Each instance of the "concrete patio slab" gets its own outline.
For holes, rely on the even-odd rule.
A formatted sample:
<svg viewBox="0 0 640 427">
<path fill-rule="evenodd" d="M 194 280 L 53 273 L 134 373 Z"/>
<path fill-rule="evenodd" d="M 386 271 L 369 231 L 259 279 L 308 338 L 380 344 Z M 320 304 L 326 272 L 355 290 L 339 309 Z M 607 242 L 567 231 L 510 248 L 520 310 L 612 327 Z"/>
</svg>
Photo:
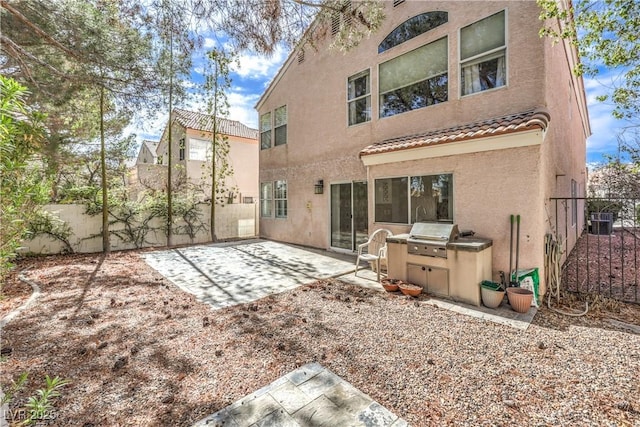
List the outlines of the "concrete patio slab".
<svg viewBox="0 0 640 427">
<path fill-rule="evenodd" d="M 408 426 L 406 422 L 338 376 L 316 363 L 310 363 L 295 370 L 248 396 L 196 423 L 193 427 L 219 426 L 257 427 L 262 426 L 305 427 L 317 426 L 390 427 Z"/>
<path fill-rule="evenodd" d="M 142 256 L 148 264 L 183 290 L 193 294 L 200 300 L 211 305 L 215 309 L 253 301 L 269 295 L 286 291 L 304 284 L 353 272 L 355 264 L 354 256 L 307 249 L 271 241 L 254 240 L 230 244 L 216 244 L 204 245 L 147 253 Z"/>
</svg>

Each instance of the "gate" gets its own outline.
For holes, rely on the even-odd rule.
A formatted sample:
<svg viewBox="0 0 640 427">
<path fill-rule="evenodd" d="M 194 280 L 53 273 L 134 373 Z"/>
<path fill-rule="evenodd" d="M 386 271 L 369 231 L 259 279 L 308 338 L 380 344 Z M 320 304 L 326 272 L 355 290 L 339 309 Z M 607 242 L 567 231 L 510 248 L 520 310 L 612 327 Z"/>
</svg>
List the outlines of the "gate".
<svg viewBox="0 0 640 427">
<path fill-rule="evenodd" d="M 572 220 L 569 214 L 569 206 L 576 206 L 578 201 L 584 201 L 584 227 L 580 230 L 575 226 L 575 246 L 565 259 L 561 273 L 562 288 L 566 291 L 585 294 L 595 294 L 625 302 L 640 303 L 639 283 L 640 279 L 640 200 L 632 198 L 551 198 L 552 206 L 556 212 L 555 230 L 571 230 L 567 223 Z M 564 223 L 558 223 L 561 217 L 564 217 Z"/>
</svg>

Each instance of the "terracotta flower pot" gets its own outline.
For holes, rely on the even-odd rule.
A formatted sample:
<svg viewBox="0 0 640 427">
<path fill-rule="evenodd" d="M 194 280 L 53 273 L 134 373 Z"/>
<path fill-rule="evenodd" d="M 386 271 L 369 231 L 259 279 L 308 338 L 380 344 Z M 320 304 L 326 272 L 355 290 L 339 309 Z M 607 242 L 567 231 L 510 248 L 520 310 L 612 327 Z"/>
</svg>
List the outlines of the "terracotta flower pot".
<svg viewBox="0 0 640 427">
<path fill-rule="evenodd" d="M 481 286 L 481 296 L 483 305 L 489 308 L 496 308 L 500 306 L 503 300 L 506 291 L 500 290 L 495 290 L 491 289 Z"/>
<path fill-rule="evenodd" d="M 399 286 L 401 292 L 405 295 L 416 297 L 422 292 L 423 288 L 420 286 L 415 285 L 407 283 L 401 283 Z"/>
<path fill-rule="evenodd" d="M 506 289 L 509 303 L 514 311 L 521 313 L 527 313 L 531 305 L 533 298 L 533 292 L 528 289 L 516 287 L 510 287 Z"/>
<path fill-rule="evenodd" d="M 384 288 L 387 292 L 393 292 L 398 291 L 399 287 L 399 284 L 403 282 L 402 281 L 398 279 L 382 279 L 380 283 L 381 283 Z"/>
</svg>

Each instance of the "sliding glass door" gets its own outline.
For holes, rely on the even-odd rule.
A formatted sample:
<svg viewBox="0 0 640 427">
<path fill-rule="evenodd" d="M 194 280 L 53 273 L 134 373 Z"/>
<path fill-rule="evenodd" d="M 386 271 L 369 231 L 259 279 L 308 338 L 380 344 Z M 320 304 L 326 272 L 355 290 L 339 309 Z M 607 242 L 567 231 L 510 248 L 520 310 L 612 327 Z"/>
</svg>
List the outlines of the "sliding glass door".
<svg viewBox="0 0 640 427">
<path fill-rule="evenodd" d="M 331 184 L 331 247 L 349 250 L 353 251 L 357 249 L 357 245 L 366 241 L 368 236 L 367 187 L 367 182 L 355 181 L 349 183 Z"/>
</svg>

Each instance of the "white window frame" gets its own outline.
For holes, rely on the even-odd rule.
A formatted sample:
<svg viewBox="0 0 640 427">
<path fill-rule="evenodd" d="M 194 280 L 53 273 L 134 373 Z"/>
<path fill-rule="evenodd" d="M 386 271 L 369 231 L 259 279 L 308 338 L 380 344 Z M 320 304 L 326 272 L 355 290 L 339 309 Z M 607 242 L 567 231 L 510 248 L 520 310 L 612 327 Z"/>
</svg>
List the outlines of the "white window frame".
<svg viewBox="0 0 640 427">
<path fill-rule="evenodd" d="M 287 219 L 288 215 L 288 185 L 287 180 L 275 180 L 273 183 L 273 194 L 274 210 L 275 218 Z M 278 192 L 278 183 L 284 183 L 284 195 L 280 195 Z M 281 208 L 278 207 L 279 202 L 282 203 L 284 213 L 282 213 Z"/>
<path fill-rule="evenodd" d="M 509 43 L 508 36 L 508 9 L 505 8 L 490 14 L 458 29 L 458 56 L 459 88 L 458 92 L 460 98 L 501 89 L 508 86 L 509 65 L 508 56 L 508 47 Z M 504 13 L 504 45 L 475 55 L 466 59 L 462 60 L 462 31 L 463 29 L 480 22 L 502 12 Z M 462 81 L 464 73 L 463 69 L 464 67 L 488 61 L 499 57 L 503 57 L 505 62 L 504 69 L 504 84 L 496 87 L 464 94 Z"/>
<path fill-rule="evenodd" d="M 273 217 L 273 181 L 260 182 L 260 216 L 264 218 L 268 218 Z M 268 190 L 265 192 L 263 189 L 268 185 Z"/>
<path fill-rule="evenodd" d="M 260 138 L 260 149 L 262 150 L 272 148 L 273 144 L 272 142 L 273 138 L 272 114 L 273 112 L 269 111 L 264 113 L 259 116 Z M 268 132 L 269 134 L 268 140 L 269 144 L 268 147 L 263 145 L 263 134 Z M 269 118 L 267 121 L 263 121 L 263 117 L 267 116 L 268 114 Z"/>
<path fill-rule="evenodd" d="M 212 151 L 211 142 L 207 140 L 189 137 L 188 150 L 187 154 L 188 154 L 187 160 L 207 162 L 211 161 L 211 155 Z M 206 157 L 203 159 L 193 155 L 197 152 L 194 151 L 198 144 L 204 144 L 205 149 L 204 153 Z"/>
<path fill-rule="evenodd" d="M 429 80 L 442 75 L 446 75 L 447 79 L 447 98 L 444 102 L 449 102 L 450 70 L 450 59 L 449 55 L 450 47 L 450 39 L 448 33 L 436 39 L 432 40 L 406 52 L 384 61 L 378 64 L 377 77 L 377 104 L 377 117 L 380 119 L 384 119 L 410 112 L 437 105 L 438 103 L 431 104 L 387 116 L 382 115 L 383 102 L 382 101 L 383 95 Z M 381 66 L 427 46 L 438 42 L 444 39 L 446 43 L 446 65 L 444 73 L 429 75 L 426 77 L 403 86 L 383 91 L 381 89 Z"/>
<path fill-rule="evenodd" d="M 272 129 L 272 139 L 273 137 L 272 147 L 274 147 L 282 145 L 286 145 L 288 141 L 288 136 L 287 132 L 288 130 L 287 126 L 288 122 L 288 109 L 287 105 L 284 105 L 274 109 L 272 116 L 273 122 Z M 284 142 L 277 143 L 276 134 L 278 129 L 284 127 L 285 127 L 284 134 Z M 284 123 L 277 123 L 277 111 L 283 109 L 284 109 Z"/>
<path fill-rule="evenodd" d="M 346 86 L 347 118 L 347 126 L 355 126 L 366 123 L 370 122 L 372 119 L 373 103 L 372 105 L 373 100 L 371 94 L 372 90 L 371 75 L 371 67 L 361 71 L 348 77 L 347 78 Z M 368 116 L 367 120 L 361 122 L 355 123 L 351 123 L 351 104 L 361 100 L 369 98 L 369 107 Z M 368 90 L 366 94 L 352 98 L 350 98 L 349 88 L 349 84 L 352 79 L 354 80 L 366 74 L 368 78 Z"/>
</svg>

